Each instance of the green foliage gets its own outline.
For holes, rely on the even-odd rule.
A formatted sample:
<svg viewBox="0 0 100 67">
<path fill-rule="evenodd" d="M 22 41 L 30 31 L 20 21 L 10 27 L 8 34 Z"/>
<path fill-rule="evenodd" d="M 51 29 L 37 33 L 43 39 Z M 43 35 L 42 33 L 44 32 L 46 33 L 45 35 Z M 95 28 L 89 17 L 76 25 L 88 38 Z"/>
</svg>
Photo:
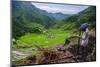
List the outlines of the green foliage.
<svg viewBox="0 0 100 67">
<path fill-rule="evenodd" d="M 66 38 L 71 35 L 69 34 L 71 33 L 69 33 L 65 31 L 57 30 L 58 29 L 54 30 L 50 30 L 48 33 L 42 34 L 29 33 L 25 35 L 20 37 L 16 42 L 15 48 L 27 48 L 34 47 L 36 45 L 44 47 L 47 47 L 57 45 L 60 43 L 64 43 L 65 39 Z"/>
<path fill-rule="evenodd" d="M 90 24 L 89 28 L 90 26 L 90 29 L 95 28 L 96 24 L 96 7 L 94 6 L 90 6 L 92 7 L 89 7 L 86 9 L 77 14 L 74 15 L 66 19 L 65 19 L 60 23 L 56 25 L 57 28 L 61 28 L 65 30 L 71 30 L 76 28 L 77 30 L 79 28 L 81 24 L 86 23 Z M 62 24 L 62 22 L 63 22 L 63 23 Z"/>
<path fill-rule="evenodd" d="M 75 15 L 70 16 L 69 18 L 65 18 L 64 20 L 57 20 L 56 18 L 56 20 L 49 14 L 45 11 L 41 10 L 30 4 L 30 2 L 13 2 L 12 13 L 13 11 L 12 16 L 12 38 L 14 39 L 13 44 L 13 46 L 12 46 L 14 50 L 23 51 L 21 52 L 31 53 L 32 55 L 26 58 L 25 63 L 30 63 L 30 60 L 31 60 L 35 59 L 33 55 L 33 54 L 36 55 L 37 53 L 37 51 L 32 51 L 32 48 L 35 48 L 36 46 L 45 47 L 53 47 L 60 44 L 64 44 L 65 45 L 69 43 L 70 42 L 69 37 L 77 33 L 74 32 L 74 33 L 71 32 L 78 30 L 81 24 L 84 23 L 89 23 L 90 25 L 90 29 L 95 28 L 96 22 L 96 10 L 94 6 L 92 7 L 90 7 Z M 42 52 L 45 53 L 45 52 L 49 54 L 49 55 L 53 55 L 49 53 L 53 53 L 54 55 L 55 51 L 54 54 L 51 50 L 47 50 L 47 49 Z M 77 40 L 76 38 L 73 40 Z M 19 64 L 20 64 L 19 60 L 18 63 Z M 41 59 L 44 57 L 39 58 Z M 29 61 L 27 61 L 28 59 Z M 22 64 L 24 64 L 23 62 Z"/>
<path fill-rule="evenodd" d="M 45 30 L 43 25 L 36 23 L 32 22 L 34 23 L 27 24 L 26 27 L 27 27 L 29 32 L 34 33 L 43 33 L 43 30 Z"/>
<path fill-rule="evenodd" d="M 50 17 L 47 12 L 39 9 L 37 8 L 29 2 L 20 2 L 16 1 L 18 2 L 13 1 L 12 6 L 12 30 L 13 38 L 17 38 L 25 34 L 26 33 L 30 32 L 41 33 L 43 28 L 44 27 L 48 28 L 52 26 L 53 24 L 54 26 L 54 19 L 51 15 Z"/>
</svg>

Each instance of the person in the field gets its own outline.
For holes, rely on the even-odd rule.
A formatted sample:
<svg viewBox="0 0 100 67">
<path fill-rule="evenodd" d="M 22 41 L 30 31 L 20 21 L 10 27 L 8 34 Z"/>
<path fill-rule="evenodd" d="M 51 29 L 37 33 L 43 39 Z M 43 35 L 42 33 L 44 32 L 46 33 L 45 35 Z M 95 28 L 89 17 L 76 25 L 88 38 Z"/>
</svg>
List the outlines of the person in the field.
<svg viewBox="0 0 100 67">
<path fill-rule="evenodd" d="M 80 40 L 80 45 L 85 47 L 86 46 L 88 45 L 89 37 L 89 33 L 88 35 L 89 31 L 88 29 L 89 25 L 90 24 L 85 23 L 80 26 L 80 30 L 83 32 L 81 37 Z"/>
</svg>

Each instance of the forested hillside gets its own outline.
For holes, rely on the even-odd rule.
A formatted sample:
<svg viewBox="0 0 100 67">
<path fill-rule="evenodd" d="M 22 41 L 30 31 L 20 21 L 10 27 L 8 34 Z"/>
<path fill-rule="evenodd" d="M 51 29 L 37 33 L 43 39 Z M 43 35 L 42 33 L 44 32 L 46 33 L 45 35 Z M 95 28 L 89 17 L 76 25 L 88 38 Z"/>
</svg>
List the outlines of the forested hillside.
<svg viewBox="0 0 100 67">
<path fill-rule="evenodd" d="M 96 7 L 95 6 L 91 6 L 86 9 L 80 12 L 79 13 L 72 16 L 66 19 L 62 20 L 62 22 L 56 25 L 56 27 L 66 29 L 64 30 L 72 29 L 75 28 L 73 29 L 77 28 L 75 29 L 79 28 L 79 26 L 83 23 L 89 23 L 90 25 L 91 30 L 93 28 L 95 28 L 96 24 Z"/>
<path fill-rule="evenodd" d="M 41 10 L 37 8 L 29 2 L 17 2 L 13 1 L 12 6 L 13 6 L 12 9 L 12 20 L 13 24 L 12 22 L 13 26 L 12 24 L 13 37 L 21 36 L 22 35 L 26 33 L 24 32 L 33 32 L 42 33 L 42 32 L 44 28 L 48 28 L 56 23 L 55 22 L 54 20 L 56 19 L 54 18 L 47 13 L 46 11 L 42 10 Z"/>
<path fill-rule="evenodd" d="M 88 7 L 81 11 L 78 10 L 81 9 L 83 9 L 82 5 L 78 5 L 74 6 L 70 5 L 63 5 L 63 6 L 68 8 L 68 9 L 72 7 L 73 9 L 74 10 L 64 10 L 65 12 L 70 11 L 79 11 L 78 13 L 73 14 L 68 13 L 64 14 L 62 11 L 60 12 L 48 12 L 47 10 L 43 10 L 37 7 L 36 5 L 32 4 L 33 2 L 16 1 L 12 1 L 12 57 L 13 65 L 17 65 L 38 64 L 59 63 L 80 62 L 91 61 L 95 61 L 96 59 L 96 34 L 95 36 L 96 29 L 95 31 L 96 25 L 96 7 L 94 6 L 86 6 Z M 84 23 L 88 23 L 89 25 L 89 30 L 88 34 L 89 38 L 89 43 L 87 47 L 84 51 L 83 48 L 84 47 L 80 46 L 79 42 L 78 42 L 81 37 L 79 34 L 80 30 L 79 31 L 80 26 Z M 55 4 L 51 7 L 50 3 L 46 9 L 47 9 L 48 7 L 50 11 L 52 10 L 50 8 L 55 7 L 61 9 L 62 7 L 61 8 L 62 4 L 57 7 Z M 42 8 L 44 8 L 42 3 Z M 78 48 L 80 48 L 79 50 L 78 52 Z M 74 9 L 76 8 L 78 8 L 78 9 Z M 45 2 L 44 4 L 46 5 Z M 68 7 L 66 6 L 70 6 Z M 82 8 L 79 8 L 80 7 Z"/>
</svg>

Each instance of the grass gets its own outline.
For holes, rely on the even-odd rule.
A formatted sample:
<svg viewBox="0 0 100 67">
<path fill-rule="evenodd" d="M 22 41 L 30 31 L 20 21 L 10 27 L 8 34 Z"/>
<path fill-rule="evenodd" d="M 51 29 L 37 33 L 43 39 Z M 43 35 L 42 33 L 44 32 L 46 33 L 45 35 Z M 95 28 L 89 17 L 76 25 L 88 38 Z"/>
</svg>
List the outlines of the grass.
<svg viewBox="0 0 100 67">
<path fill-rule="evenodd" d="M 22 36 L 17 40 L 16 41 L 15 45 L 14 43 L 13 46 L 13 50 L 16 51 L 22 52 L 29 55 L 37 55 L 38 51 L 36 49 L 35 51 L 31 49 L 36 48 L 35 45 L 37 45 L 41 47 L 44 47 L 49 48 L 54 47 L 54 46 L 63 44 L 65 41 L 65 39 L 71 35 L 69 32 L 70 31 L 63 31 L 59 29 L 50 29 L 47 33 L 41 34 L 32 33 L 28 33 Z M 14 60 L 20 60 L 21 58 L 18 59 L 14 58 Z"/>
<path fill-rule="evenodd" d="M 64 43 L 65 39 L 69 36 L 71 36 L 69 35 L 71 34 L 66 31 L 59 30 L 55 29 L 57 30 L 53 29 L 51 30 L 49 30 L 49 32 L 42 34 L 29 33 L 19 38 L 16 42 L 16 46 L 14 47 L 19 48 L 27 48 L 34 47 L 36 45 L 43 47 L 49 47 L 53 46 Z"/>
</svg>

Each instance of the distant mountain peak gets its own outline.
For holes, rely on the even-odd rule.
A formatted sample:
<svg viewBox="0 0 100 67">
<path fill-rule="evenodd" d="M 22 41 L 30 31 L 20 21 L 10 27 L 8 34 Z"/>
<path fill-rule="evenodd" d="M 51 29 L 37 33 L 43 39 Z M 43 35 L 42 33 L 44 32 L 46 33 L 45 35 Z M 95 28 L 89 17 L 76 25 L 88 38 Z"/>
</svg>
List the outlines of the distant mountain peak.
<svg viewBox="0 0 100 67">
<path fill-rule="evenodd" d="M 69 14 L 64 14 L 60 12 L 56 12 L 58 13 L 48 13 L 50 14 L 57 20 L 62 20 L 71 16 L 73 15 Z"/>
</svg>

